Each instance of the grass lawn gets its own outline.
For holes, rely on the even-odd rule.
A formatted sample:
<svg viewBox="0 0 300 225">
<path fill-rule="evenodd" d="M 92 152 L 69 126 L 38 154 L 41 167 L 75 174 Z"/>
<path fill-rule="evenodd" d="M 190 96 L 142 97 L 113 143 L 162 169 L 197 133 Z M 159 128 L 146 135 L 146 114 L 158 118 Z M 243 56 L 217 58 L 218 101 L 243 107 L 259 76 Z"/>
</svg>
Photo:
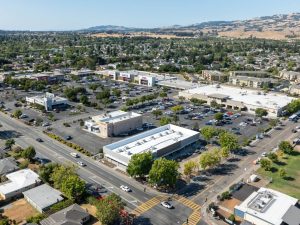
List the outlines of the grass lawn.
<svg viewBox="0 0 300 225">
<path fill-rule="evenodd" d="M 294 197 L 298 199 L 300 199 L 300 152 L 298 151 L 294 151 L 293 155 L 287 155 L 287 158 L 279 158 L 279 163 L 273 163 L 273 166 L 272 171 L 265 171 L 261 167 L 258 171 L 258 175 L 259 174 L 263 177 L 268 178 L 272 178 L 272 183 L 268 184 L 268 188 L 274 189 Z M 287 173 L 287 177 L 282 179 L 279 175 L 279 171 L 278 173 L 279 168 L 283 168 L 285 169 Z"/>
</svg>

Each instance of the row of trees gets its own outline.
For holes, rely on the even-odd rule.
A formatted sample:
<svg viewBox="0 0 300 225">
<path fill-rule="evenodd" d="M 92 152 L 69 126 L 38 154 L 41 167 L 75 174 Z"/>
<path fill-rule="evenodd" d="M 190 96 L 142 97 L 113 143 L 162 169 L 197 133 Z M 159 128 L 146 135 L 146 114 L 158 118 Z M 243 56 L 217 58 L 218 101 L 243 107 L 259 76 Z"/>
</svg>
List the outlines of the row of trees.
<svg viewBox="0 0 300 225">
<path fill-rule="evenodd" d="M 179 174 L 178 175 L 178 170 L 179 166 L 177 162 L 172 160 L 168 160 L 164 158 L 161 158 L 154 160 L 153 155 L 149 151 L 144 153 L 136 154 L 132 156 L 130 161 L 128 165 L 127 171 L 129 175 L 135 178 L 143 178 L 149 175 L 148 180 L 150 184 L 161 186 L 174 187 Z"/>
<path fill-rule="evenodd" d="M 126 106 L 131 106 L 136 105 L 140 103 L 142 103 L 143 105 L 144 102 L 153 100 L 157 98 L 158 97 L 158 93 L 154 93 L 156 94 L 144 95 L 138 98 L 128 99 L 126 101 Z"/>
</svg>

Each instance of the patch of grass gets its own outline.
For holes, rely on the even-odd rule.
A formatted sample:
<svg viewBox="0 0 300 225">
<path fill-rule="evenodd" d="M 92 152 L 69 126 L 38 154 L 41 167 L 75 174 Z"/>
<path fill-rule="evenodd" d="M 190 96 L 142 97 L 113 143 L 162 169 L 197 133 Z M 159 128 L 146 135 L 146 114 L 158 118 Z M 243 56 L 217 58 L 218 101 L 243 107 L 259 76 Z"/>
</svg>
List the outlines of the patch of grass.
<svg viewBox="0 0 300 225">
<path fill-rule="evenodd" d="M 273 163 L 273 167 L 275 172 L 269 171 L 265 171 L 265 170 L 261 168 L 257 171 L 262 177 L 267 178 L 272 178 L 272 183 L 268 184 L 268 188 L 274 189 L 294 197 L 298 199 L 300 199 L 300 169 L 299 171 L 300 165 L 300 152 L 294 151 L 295 152 L 291 155 L 286 155 L 283 157 L 279 158 L 279 163 Z M 285 178 L 280 177 L 279 172 L 278 172 L 280 168 L 284 168 L 287 173 Z"/>
</svg>

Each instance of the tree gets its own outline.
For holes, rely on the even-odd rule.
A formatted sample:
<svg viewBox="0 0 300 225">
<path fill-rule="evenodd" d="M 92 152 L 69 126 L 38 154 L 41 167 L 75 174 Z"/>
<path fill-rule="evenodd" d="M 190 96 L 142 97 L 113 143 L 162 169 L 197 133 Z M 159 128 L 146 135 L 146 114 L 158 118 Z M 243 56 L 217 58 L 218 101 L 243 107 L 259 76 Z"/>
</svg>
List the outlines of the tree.
<svg viewBox="0 0 300 225">
<path fill-rule="evenodd" d="M 14 117 L 19 119 L 22 114 L 22 111 L 19 109 L 18 109 L 14 111 L 13 114 Z"/>
<path fill-rule="evenodd" d="M 125 208 L 124 207 L 124 203 L 122 202 L 120 197 L 113 193 L 109 195 L 105 198 L 100 201 L 96 201 L 96 209 L 97 207 L 96 215 L 97 219 L 104 225 L 110 225 L 119 224 L 121 218 L 120 217 L 120 211 Z"/>
<path fill-rule="evenodd" d="M 224 120 L 223 119 L 223 113 L 219 112 L 215 114 L 214 118 L 218 121 Z"/>
<path fill-rule="evenodd" d="M 218 108 L 221 106 L 214 100 L 213 99 L 210 103 L 210 106 L 214 108 Z"/>
<path fill-rule="evenodd" d="M 23 158 L 31 160 L 35 157 L 36 153 L 35 148 L 32 146 L 30 146 L 28 147 L 22 151 L 22 154 L 21 154 Z"/>
<path fill-rule="evenodd" d="M 240 147 L 238 141 L 237 137 L 235 135 L 228 132 L 221 132 L 219 136 L 219 142 L 222 148 L 226 148 L 230 151 L 233 151 L 239 148 Z"/>
<path fill-rule="evenodd" d="M 279 121 L 278 119 L 270 119 L 269 124 L 272 128 L 273 127 L 277 126 L 277 125 Z"/>
<path fill-rule="evenodd" d="M 143 152 L 145 153 L 135 154 L 131 157 L 131 158 L 129 163 L 127 169 L 128 174 L 133 177 L 143 177 L 146 175 L 148 175 L 150 170 L 153 163 L 153 156 L 151 152 Z"/>
<path fill-rule="evenodd" d="M 84 105 L 88 105 L 89 104 L 89 100 L 87 96 L 85 95 L 81 95 L 80 98 L 80 103 L 82 103 Z"/>
<path fill-rule="evenodd" d="M 7 141 L 6 139 L 5 146 L 11 150 L 12 146 L 15 145 L 15 140 L 13 139 L 8 139 Z"/>
<path fill-rule="evenodd" d="M 286 154 L 292 154 L 292 153 L 294 149 L 292 145 L 287 141 L 281 141 L 279 145 L 279 149 L 281 150 Z"/>
<path fill-rule="evenodd" d="M 163 126 L 171 123 L 172 121 L 173 120 L 169 117 L 162 117 L 160 120 L 160 126 Z"/>
<path fill-rule="evenodd" d="M 296 100 L 292 100 L 292 102 L 290 102 L 287 106 L 287 110 L 289 114 L 292 114 L 300 110 L 300 99 L 294 99 Z"/>
<path fill-rule="evenodd" d="M 167 97 L 167 93 L 166 92 L 162 92 L 158 95 L 162 98 L 163 98 Z"/>
<path fill-rule="evenodd" d="M 277 162 L 278 161 L 278 157 L 276 153 L 270 152 L 272 153 L 270 153 L 266 156 L 273 162 Z"/>
<path fill-rule="evenodd" d="M 175 105 L 177 106 L 174 106 L 170 109 L 176 114 L 177 114 L 184 109 L 183 106 L 179 105 Z"/>
<path fill-rule="evenodd" d="M 155 117 L 157 119 L 159 115 L 160 117 L 162 115 L 162 111 L 158 109 L 154 110 L 153 109 L 152 113 Z"/>
<path fill-rule="evenodd" d="M 212 167 L 216 165 L 220 162 L 220 155 L 217 149 L 216 149 L 213 151 L 205 152 L 200 155 L 199 163 L 201 167 L 201 168 L 206 169 L 210 167 Z"/>
<path fill-rule="evenodd" d="M 217 131 L 214 127 L 206 126 L 204 127 L 200 130 L 200 132 L 201 134 L 205 140 L 209 142 L 213 137 L 217 135 Z"/>
<path fill-rule="evenodd" d="M 47 183 L 52 183 L 52 180 L 51 182 L 50 177 L 56 167 L 58 167 L 58 164 L 54 163 L 50 163 L 45 165 L 40 168 L 39 175 L 44 182 Z"/>
<path fill-rule="evenodd" d="M 89 85 L 89 87 L 93 92 L 97 89 L 99 85 L 95 83 L 93 83 Z"/>
<path fill-rule="evenodd" d="M 184 175 L 188 176 L 189 178 L 191 175 L 197 167 L 197 166 L 196 162 L 192 161 L 188 161 L 188 162 L 184 164 L 184 172 L 183 170 Z"/>
<path fill-rule="evenodd" d="M 261 108 L 257 108 L 255 111 L 255 114 L 256 116 L 261 118 L 268 115 L 268 113 L 266 109 Z"/>
<path fill-rule="evenodd" d="M 270 160 L 266 158 L 264 158 L 260 160 L 260 164 L 262 168 L 266 171 L 269 171 L 271 168 L 272 164 Z"/>
<path fill-rule="evenodd" d="M 50 177 L 50 181 L 52 181 L 55 188 L 60 189 L 61 189 L 61 185 L 64 179 L 66 179 L 66 177 L 71 176 L 73 174 L 75 174 L 74 169 L 74 167 L 66 167 L 62 165 L 55 167 Z"/>
<path fill-rule="evenodd" d="M 70 199 L 75 199 L 73 200 L 79 199 L 84 194 L 85 190 L 85 183 L 82 179 L 81 180 L 77 174 L 73 174 L 66 177 L 63 180 L 61 184 L 61 191 Z"/>
<path fill-rule="evenodd" d="M 220 150 L 221 156 L 222 158 L 227 159 L 228 158 L 230 154 L 230 150 L 227 148 L 221 148 L 221 152 Z"/>
<path fill-rule="evenodd" d="M 174 187 L 175 184 L 178 176 L 178 170 L 179 166 L 177 162 L 172 160 L 168 160 L 164 158 L 158 158 L 160 159 L 155 160 L 149 173 L 149 179 L 150 183 L 155 184 L 159 186 L 167 186 Z"/>
<path fill-rule="evenodd" d="M 279 175 L 281 178 L 285 178 L 287 174 L 285 169 L 284 168 L 280 168 L 279 171 Z"/>
</svg>

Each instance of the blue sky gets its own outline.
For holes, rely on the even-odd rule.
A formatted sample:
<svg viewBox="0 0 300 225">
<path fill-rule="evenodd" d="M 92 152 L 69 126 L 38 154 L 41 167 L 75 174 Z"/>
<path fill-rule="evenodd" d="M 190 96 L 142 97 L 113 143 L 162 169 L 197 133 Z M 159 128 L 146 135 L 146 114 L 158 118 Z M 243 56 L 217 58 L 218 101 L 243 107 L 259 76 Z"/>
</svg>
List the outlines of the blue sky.
<svg viewBox="0 0 300 225">
<path fill-rule="evenodd" d="M 300 0 L 0 0 L 0 29 L 13 30 L 67 30 L 85 28 L 98 25 L 120 25 L 134 27 L 150 27 L 168 26 L 176 24 L 182 25 L 186 25 L 208 21 L 245 19 L 260 16 L 289 13 L 294 12 L 300 12 Z"/>
</svg>

